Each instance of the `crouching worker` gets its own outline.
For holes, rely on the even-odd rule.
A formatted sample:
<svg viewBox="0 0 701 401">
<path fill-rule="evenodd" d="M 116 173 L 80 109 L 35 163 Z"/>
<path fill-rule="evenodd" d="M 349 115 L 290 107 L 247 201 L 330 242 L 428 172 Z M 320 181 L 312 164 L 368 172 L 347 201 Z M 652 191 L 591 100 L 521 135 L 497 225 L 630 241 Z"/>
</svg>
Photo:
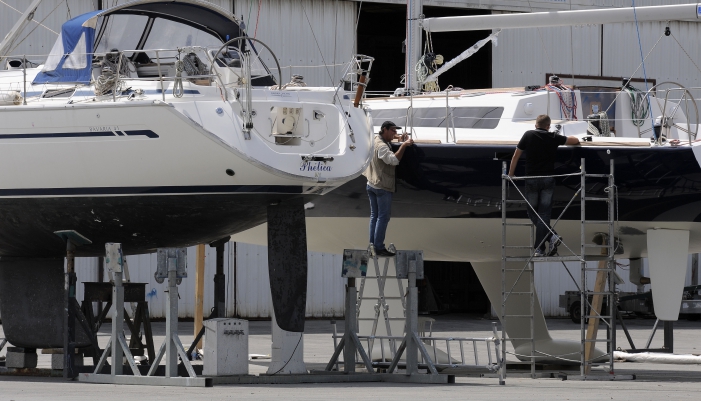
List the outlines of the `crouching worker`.
<svg viewBox="0 0 701 401">
<path fill-rule="evenodd" d="M 557 148 L 562 145 L 576 145 L 580 143 L 578 138 L 573 136 L 566 137 L 550 131 L 551 118 L 547 115 L 539 115 L 536 120 L 535 130 L 530 130 L 524 133 L 512 158 L 509 170 L 509 176 L 513 178 L 515 168 L 522 153 L 526 152 L 527 157 L 526 164 L 526 176 L 534 178 L 525 179 L 526 199 L 530 205 L 527 210 L 530 219 L 536 227 L 536 233 L 534 246 L 535 250 L 534 257 L 554 256 L 557 251 L 557 246 L 561 243 L 561 239 L 550 225 L 553 193 L 555 185 L 554 166 Z M 545 244 L 547 240 L 549 245 L 546 252 Z"/>
<path fill-rule="evenodd" d="M 371 211 L 369 229 L 369 242 L 374 248 L 377 256 L 394 256 L 394 253 L 386 249 L 384 242 L 387 227 L 390 219 L 392 198 L 395 191 L 395 171 L 407 147 L 413 145 L 413 140 L 408 138 L 407 134 L 401 135 L 397 134 L 398 127 L 392 121 L 385 121 L 381 127 L 380 133 L 374 137 L 374 145 L 372 158 L 368 167 L 363 174 L 367 179 L 367 190 L 370 202 Z M 403 141 L 396 153 L 392 151 L 390 143 L 394 138 Z"/>
</svg>

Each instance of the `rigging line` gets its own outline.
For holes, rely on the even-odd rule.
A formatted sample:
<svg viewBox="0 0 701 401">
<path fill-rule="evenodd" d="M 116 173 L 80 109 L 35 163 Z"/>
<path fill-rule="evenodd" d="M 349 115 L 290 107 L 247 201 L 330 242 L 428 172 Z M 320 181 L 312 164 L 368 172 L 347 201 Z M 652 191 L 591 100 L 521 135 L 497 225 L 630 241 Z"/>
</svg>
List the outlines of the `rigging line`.
<svg viewBox="0 0 701 401">
<path fill-rule="evenodd" d="M 31 35 L 39 26 L 43 26 L 48 29 L 57 35 L 59 34 L 42 24 L 61 4 L 65 1 L 67 5 L 67 0 L 66 0 L 59 2 L 54 9 L 50 12 L 33 28 L 15 45 L 7 52 L 9 53 L 13 51 Z M 1 3 L 3 1 L 1 0 L 0 0 Z"/>
<path fill-rule="evenodd" d="M 642 62 L 643 73 L 645 82 L 646 95 L 648 103 L 648 111 L 651 121 L 651 126 L 654 126 L 654 118 L 652 115 L 650 99 L 648 81 L 646 75 L 645 61 L 643 57 L 642 46 L 640 36 L 639 27 L 637 19 L 637 15 L 635 3 L 635 0 L 631 0 L 632 2 L 632 6 L 634 14 L 636 28 L 639 45 L 640 55 Z M 657 135 L 653 128 L 653 136 L 657 141 Z"/>
<path fill-rule="evenodd" d="M 260 11 L 261 9 L 262 0 L 259 0 L 257 13 L 256 22 L 254 33 L 254 39 L 256 38 L 257 34 L 257 30 L 259 22 Z"/>
<path fill-rule="evenodd" d="M 357 53 L 357 35 L 359 22 L 360 14 L 362 7 L 363 1 L 360 1 L 359 8 L 358 6 L 358 11 L 355 24 L 355 33 L 353 41 L 353 47 L 352 51 L 353 53 Z"/>
<path fill-rule="evenodd" d="M 249 0 L 249 10 L 248 17 L 246 23 L 247 30 L 250 25 L 250 20 L 252 9 L 253 5 L 252 7 L 253 0 Z"/>
<path fill-rule="evenodd" d="M 652 52 L 656 47 L 659 43 L 661 39 L 665 36 L 663 32 L 658 39 L 657 41 L 650 50 L 643 60 L 632 74 L 629 75 L 630 78 L 626 81 L 626 85 L 630 83 L 635 75 L 642 66 L 645 60 L 650 56 Z M 608 112 L 610 108 L 614 105 L 619 96 L 623 93 L 625 92 L 622 91 L 618 91 L 616 96 L 609 106 L 605 111 Z"/>
<path fill-rule="evenodd" d="M 336 27 L 336 29 L 334 29 L 334 41 L 333 62 L 333 77 L 336 78 L 336 53 L 337 49 L 338 17 L 338 0 L 334 1 L 334 8 L 335 20 L 334 27 Z"/>
<path fill-rule="evenodd" d="M 44 25 L 42 23 L 48 16 L 48 15 L 41 20 L 43 21 L 37 22 L 36 19 L 32 19 L 32 21 L 37 23 L 38 25 L 36 26 L 41 26 L 55 34 L 58 35 L 59 33 Z M 4 1 L 0 0 L 0 2 L 13 10 L 21 14 L 23 14 L 23 12 L 13 7 Z M 50 15 L 59 5 L 63 3 L 63 1 L 58 3 L 58 5 L 48 14 Z"/>
<path fill-rule="evenodd" d="M 412 79 L 412 70 L 414 61 L 411 56 L 417 56 L 412 53 L 413 43 L 411 17 L 413 14 L 414 1 L 410 0 L 406 0 L 407 16 L 406 28 L 405 29 L 406 33 L 405 52 L 406 56 L 405 61 L 405 91 L 408 90 L 411 96 L 414 89 Z M 411 121 L 409 125 L 411 134 L 413 131 L 413 97 L 411 97 L 410 109 L 412 110 Z"/>
<path fill-rule="evenodd" d="M 335 85 L 334 84 L 330 71 L 326 62 L 324 56 L 314 32 L 313 28 L 306 12 L 306 7 L 305 7 L 303 2 L 301 2 L 302 8 L 314 39 L 320 54 L 323 63 L 326 68 L 327 73 L 331 82 L 331 86 Z"/>
<path fill-rule="evenodd" d="M 545 53 L 548 63 L 550 66 L 551 73 L 554 73 L 555 69 L 546 46 L 544 40 L 542 32 L 540 26 L 539 28 L 538 26 L 537 31 L 539 35 L 543 49 Z M 533 8 L 531 4 L 531 0 L 528 0 L 528 4 L 530 9 L 531 14 L 533 12 Z"/>
<path fill-rule="evenodd" d="M 674 35 L 673 32 L 671 35 L 672 37 L 692 63 L 697 69 L 700 73 L 701 71 L 701 69 L 692 58 L 681 44 Z"/>
<path fill-rule="evenodd" d="M 573 37 L 573 27 L 574 26 L 570 25 L 570 43 L 571 63 L 572 83 L 573 88 L 575 85 L 574 64 L 574 58 Z M 572 0 L 570 0 L 570 11 L 572 11 Z"/>
</svg>

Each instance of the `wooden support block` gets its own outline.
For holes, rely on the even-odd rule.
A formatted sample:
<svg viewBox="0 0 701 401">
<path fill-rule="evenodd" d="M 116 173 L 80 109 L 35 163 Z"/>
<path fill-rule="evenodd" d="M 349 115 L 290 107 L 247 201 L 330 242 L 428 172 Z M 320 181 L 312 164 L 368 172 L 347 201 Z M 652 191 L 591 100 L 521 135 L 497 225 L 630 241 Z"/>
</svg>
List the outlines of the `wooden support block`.
<svg viewBox="0 0 701 401">
<path fill-rule="evenodd" d="M 596 279 L 593 291 L 597 293 L 603 292 L 605 288 L 607 280 L 606 268 L 607 266 L 608 260 L 600 260 L 598 264 L 599 271 L 597 272 Z M 597 339 L 598 330 L 600 319 L 598 318 L 589 318 L 586 336 L 586 340 L 593 340 Z M 587 313 L 590 315 L 601 315 L 601 311 L 603 300 L 603 295 L 599 294 L 592 295 L 591 310 Z M 593 342 L 585 342 L 585 361 L 589 361 L 597 343 Z M 585 367 L 585 374 L 589 374 L 591 369 L 591 364 L 587 363 Z M 603 255 L 607 255 L 609 251 L 605 248 L 602 248 L 601 253 Z M 607 239 L 603 242 L 606 243 Z"/>
</svg>

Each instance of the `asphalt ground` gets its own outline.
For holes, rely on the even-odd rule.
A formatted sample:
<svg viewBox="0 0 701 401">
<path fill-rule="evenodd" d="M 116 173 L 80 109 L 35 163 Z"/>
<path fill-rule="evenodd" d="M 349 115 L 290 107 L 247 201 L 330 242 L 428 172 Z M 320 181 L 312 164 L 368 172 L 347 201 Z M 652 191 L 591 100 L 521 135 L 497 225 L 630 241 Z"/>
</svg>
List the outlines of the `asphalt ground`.
<svg viewBox="0 0 701 401">
<path fill-rule="evenodd" d="M 446 400 L 459 399 L 492 400 L 512 399 L 527 400 L 674 400 L 699 399 L 701 392 L 701 365 L 682 365 L 618 362 L 614 365 L 616 375 L 636 375 L 636 380 L 606 381 L 582 381 L 557 378 L 558 373 L 577 375 L 579 370 L 552 370 L 554 378 L 544 377 L 533 379 L 522 373 L 510 372 L 505 385 L 499 385 L 496 377 L 457 376 L 454 384 L 440 385 L 373 383 L 243 385 L 216 385 L 210 388 L 197 388 L 94 384 L 66 381 L 62 378 L 36 377 L 0 376 L 0 400 L 121 400 L 168 400 L 177 399 L 200 400 L 226 399 L 287 400 Z M 309 369 L 321 369 L 333 353 L 332 326 L 329 321 L 311 320 L 307 322 L 304 344 L 305 361 Z M 433 335 L 443 337 L 491 337 L 491 320 L 469 315 L 451 315 L 434 316 Z M 701 322 L 681 320 L 675 323 L 674 338 L 675 354 L 701 354 Z M 271 341 L 270 321 L 250 321 L 249 353 L 254 354 L 269 354 Z M 568 319 L 547 319 L 553 338 L 579 340 L 579 326 Z M 644 347 L 655 320 L 638 318 L 625 320 L 636 346 Z M 193 340 L 193 322 L 180 322 L 179 335 L 185 345 Z M 249 362 L 249 374 L 266 373 L 268 360 L 256 359 Z M 153 322 L 156 350 L 164 340 L 165 322 Z M 99 332 L 99 344 L 104 347 L 109 339 L 110 325 L 108 321 Z M 38 368 L 50 368 L 50 355 L 39 354 Z M 619 331 L 617 337 L 618 347 L 629 348 L 623 332 Z M 651 347 L 661 347 L 663 339 L 660 326 Z M 342 332 L 343 321 L 338 321 L 337 331 Z M 605 376 L 603 371 L 597 370 L 593 373 Z M 5 356 L 5 349 L 0 352 L 0 356 Z M 4 337 L 0 325 L 0 338 Z M 538 372 L 545 376 L 549 372 Z"/>
</svg>

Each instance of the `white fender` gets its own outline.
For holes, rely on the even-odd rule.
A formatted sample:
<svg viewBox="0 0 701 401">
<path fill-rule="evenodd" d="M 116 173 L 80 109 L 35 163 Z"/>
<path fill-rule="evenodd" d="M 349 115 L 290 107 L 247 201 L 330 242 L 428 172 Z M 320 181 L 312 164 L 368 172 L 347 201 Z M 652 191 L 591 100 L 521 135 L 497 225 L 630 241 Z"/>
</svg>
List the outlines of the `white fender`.
<svg viewBox="0 0 701 401">
<path fill-rule="evenodd" d="M 651 229 L 647 231 L 647 246 L 651 285 L 655 314 L 660 320 L 669 321 L 676 321 L 678 318 L 687 268 L 687 262 L 689 250 L 689 230 Z"/>
</svg>

